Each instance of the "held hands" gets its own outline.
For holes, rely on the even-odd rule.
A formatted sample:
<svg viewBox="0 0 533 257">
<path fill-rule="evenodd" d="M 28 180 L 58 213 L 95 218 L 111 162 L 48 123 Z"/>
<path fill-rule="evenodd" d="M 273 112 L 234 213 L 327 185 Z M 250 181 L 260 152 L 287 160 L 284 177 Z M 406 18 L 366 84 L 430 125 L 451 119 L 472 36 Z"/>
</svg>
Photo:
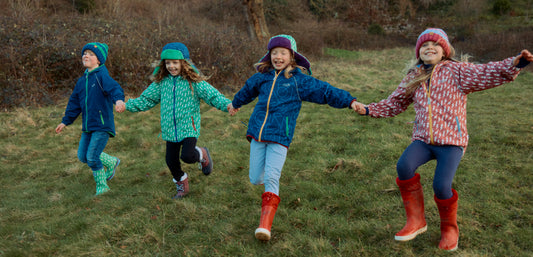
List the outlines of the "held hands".
<svg viewBox="0 0 533 257">
<path fill-rule="evenodd" d="M 366 113 L 365 105 L 359 102 L 355 101 L 353 101 L 350 107 L 356 112 L 361 115 L 365 115 Z"/>
<path fill-rule="evenodd" d="M 526 61 L 531 62 L 533 61 L 533 54 L 531 54 L 528 50 L 524 49 L 525 50 L 522 50 L 520 54 L 518 56 L 517 55 L 513 61 L 513 65 L 516 66 L 519 64 L 521 58 L 525 59 Z"/>
<path fill-rule="evenodd" d="M 125 103 L 121 100 L 117 100 L 115 106 L 115 110 L 119 113 L 121 113 L 125 111 L 126 107 L 125 108 Z"/>
<path fill-rule="evenodd" d="M 230 115 L 233 116 L 241 109 L 239 108 L 234 108 L 232 104 L 233 103 L 231 103 L 227 105 L 227 109 Z"/>
</svg>

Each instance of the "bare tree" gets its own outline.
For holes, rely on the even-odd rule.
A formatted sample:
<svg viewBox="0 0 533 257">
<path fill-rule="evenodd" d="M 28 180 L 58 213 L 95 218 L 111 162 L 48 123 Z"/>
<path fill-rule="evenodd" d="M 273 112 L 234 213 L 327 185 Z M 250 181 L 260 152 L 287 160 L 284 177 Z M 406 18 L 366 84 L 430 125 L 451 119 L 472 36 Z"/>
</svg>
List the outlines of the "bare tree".
<svg viewBox="0 0 533 257">
<path fill-rule="evenodd" d="M 261 41 L 268 39 L 269 33 L 265 18 L 263 4 L 263 0 L 243 0 L 243 4 L 245 11 L 245 15 L 248 21 L 248 25 L 250 37 L 253 39 Z"/>
</svg>

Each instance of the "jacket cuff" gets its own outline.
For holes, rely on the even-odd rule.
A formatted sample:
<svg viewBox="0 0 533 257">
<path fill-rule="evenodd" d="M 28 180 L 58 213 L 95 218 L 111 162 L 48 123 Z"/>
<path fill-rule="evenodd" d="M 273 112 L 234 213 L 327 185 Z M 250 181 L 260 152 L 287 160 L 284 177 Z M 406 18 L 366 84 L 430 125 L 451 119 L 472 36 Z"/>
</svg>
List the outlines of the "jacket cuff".
<svg viewBox="0 0 533 257">
<path fill-rule="evenodd" d="M 525 59 L 526 58 L 521 57 L 519 60 L 519 63 L 514 67 L 519 68 L 521 68 L 519 69 L 526 67 L 530 62 Z"/>
<path fill-rule="evenodd" d="M 352 103 L 357 101 L 357 98 L 355 97 L 350 101 L 350 105 L 349 103 L 348 108 L 351 108 Z"/>
</svg>

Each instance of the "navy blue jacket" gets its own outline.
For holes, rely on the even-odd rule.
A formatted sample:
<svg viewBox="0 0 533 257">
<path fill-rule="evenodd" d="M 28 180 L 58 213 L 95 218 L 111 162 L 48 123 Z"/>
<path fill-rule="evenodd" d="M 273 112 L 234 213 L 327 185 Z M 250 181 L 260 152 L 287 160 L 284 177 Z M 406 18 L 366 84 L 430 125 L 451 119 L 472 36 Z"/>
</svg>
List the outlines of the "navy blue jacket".
<svg viewBox="0 0 533 257">
<path fill-rule="evenodd" d="M 258 101 L 251 116 L 248 124 L 247 137 L 262 142 L 274 142 L 289 147 L 293 137 L 297 119 L 301 107 L 302 101 L 306 101 L 321 104 L 327 104 L 336 108 L 343 108 L 350 107 L 350 104 L 357 99 L 351 96 L 347 91 L 333 87 L 328 83 L 302 73 L 299 69 L 294 69 L 291 73 L 293 77 L 286 79 L 282 70 L 277 76 L 274 69 L 266 73 L 256 73 L 246 81 L 245 85 L 235 96 L 232 102 L 233 108 L 239 108 L 243 105 L 250 103 L 257 97 Z"/>
<path fill-rule="evenodd" d="M 115 136 L 115 128 L 113 110 L 113 104 L 120 100 L 124 101 L 124 94 L 123 90 L 117 82 L 111 78 L 105 65 L 102 65 L 89 72 L 86 70 L 83 76 L 79 78 L 71 95 L 62 121 L 63 124 L 68 125 L 72 124 L 81 112 L 82 116 L 82 131 L 87 132 L 102 131 L 110 133 L 112 137 Z"/>
</svg>

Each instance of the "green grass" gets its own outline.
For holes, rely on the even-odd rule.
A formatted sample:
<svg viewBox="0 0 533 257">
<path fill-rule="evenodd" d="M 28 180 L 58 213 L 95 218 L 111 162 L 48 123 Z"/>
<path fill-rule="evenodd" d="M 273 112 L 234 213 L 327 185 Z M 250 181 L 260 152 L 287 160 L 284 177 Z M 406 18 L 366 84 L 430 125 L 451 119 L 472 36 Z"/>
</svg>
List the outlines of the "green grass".
<svg viewBox="0 0 533 257">
<path fill-rule="evenodd" d="M 122 159 L 116 178 L 109 182 L 111 192 L 94 198 L 95 185 L 89 168 L 77 160 L 76 155 L 81 126 L 80 119 L 58 136 L 53 131 L 63 115 L 65 104 L 37 109 L 21 109 L 0 113 L 0 184 L 0 256 L 457 256 L 528 256 L 533 234 L 533 152 L 533 115 L 529 112 L 533 93 L 533 74 L 524 71 L 515 82 L 498 88 L 469 95 L 468 107 L 470 143 L 453 183 L 460 196 L 458 216 L 460 232 L 459 250 L 451 255 L 436 249 L 440 236 L 439 219 L 431 188 L 434 162 L 429 163 L 419 169 L 425 191 L 428 231 L 410 242 L 394 242 L 394 234 L 403 227 L 405 219 L 403 207 L 395 181 L 395 163 L 410 141 L 411 125 L 414 115 L 412 108 L 395 118 L 375 119 L 359 116 L 347 109 L 339 110 L 323 105 L 304 103 L 296 131 L 281 178 L 280 205 L 272 227 L 273 238 L 268 244 L 255 240 L 253 233 L 259 222 L 262 187 L 251 185 L 248 180 L 248 143 L 244 137 L 253 103 L 244 107 L 234 118 L 203 104 L 202 135 L 197 143 L 210 148 L 215 166 L 214 173 L 206 177 L 193 165 L 183 164 L 189 174 L 191 191 L 187 198 L 176 201 L 171 199 L 175 188 L 164 160 L 165 146 L 159 135 L 159 108 L 143 113 L 116 114 L 118 136 L 110 140 L 105 151 Z M 315 76 L 347 90 L 365 104 L 388 97 L 403 77 L 405 64 L 412 55 L 412 49 L 356 52 L 343 59 L 345 52 L 312 63 Z"/>
</svg>

